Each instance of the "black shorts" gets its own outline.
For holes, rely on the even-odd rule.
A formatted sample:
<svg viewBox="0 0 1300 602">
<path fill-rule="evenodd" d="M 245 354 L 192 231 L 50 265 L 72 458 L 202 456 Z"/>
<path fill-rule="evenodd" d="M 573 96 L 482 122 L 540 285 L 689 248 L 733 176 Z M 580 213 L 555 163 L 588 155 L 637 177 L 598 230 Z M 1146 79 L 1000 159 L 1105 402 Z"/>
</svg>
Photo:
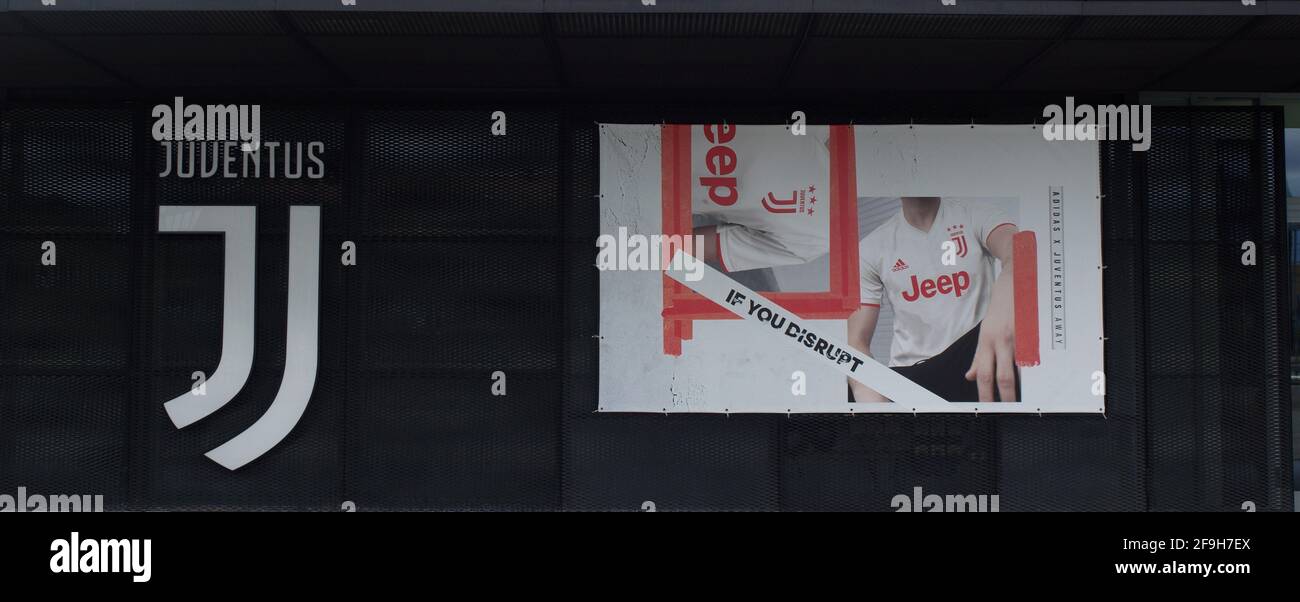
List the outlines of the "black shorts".
<svg viewBox="0 0 1300 602">
<path fill-rule="evenodd" d="M 980 325 L 978 324 L 939 354 L 910 366 L 901 366 L 891 368 L 896 372 L 935 394 L 946 401 L 955 402 L 976 402 L 980 399 L 977 382 L 966 380 L 965 375 L 972 363 L 978 344 Z M 1017 372 L 1016 387 L 1019 400 L 1019 381 Z"/>
</svg>

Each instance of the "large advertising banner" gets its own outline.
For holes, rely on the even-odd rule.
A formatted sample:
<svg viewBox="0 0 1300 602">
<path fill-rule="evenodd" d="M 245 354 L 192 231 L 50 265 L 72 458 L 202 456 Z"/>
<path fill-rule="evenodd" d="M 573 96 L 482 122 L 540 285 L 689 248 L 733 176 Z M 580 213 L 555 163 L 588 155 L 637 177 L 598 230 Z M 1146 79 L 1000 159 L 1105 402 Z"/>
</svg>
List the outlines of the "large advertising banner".
<svg viewBox="0 0 1300 602">
<path fill-rule="evenodd" d="M 903 125 L 885 126 L 600 125 L 600 230 L 596 263 L 600 271 L 600 412 L 814 413 L 937 412 L 1104 413 L 1099 156 L 1093 141 L 1048 141 L 1035 125 Z"/>
</svg>

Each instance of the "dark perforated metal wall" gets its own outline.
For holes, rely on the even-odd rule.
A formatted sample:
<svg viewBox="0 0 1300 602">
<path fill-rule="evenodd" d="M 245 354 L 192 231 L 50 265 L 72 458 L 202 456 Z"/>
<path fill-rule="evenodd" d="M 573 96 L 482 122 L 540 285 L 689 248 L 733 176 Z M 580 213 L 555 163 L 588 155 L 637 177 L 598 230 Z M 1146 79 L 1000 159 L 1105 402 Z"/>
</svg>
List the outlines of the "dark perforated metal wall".
<svg viewBox="0 0 1300 602">
<path fill-rule="evenodd" d="M 491 107 L 460 110 L 361 106 L 264 108 L 263 139 L 325 142 L 325 179 L 158 179 L 161 155 L 149 136 L 148 106 L 85 108 L 11 106 L 2 116 L 0 158 L 0 492 L 103 493 L 109 508 L 337 509 L 347 499 L 364 509 L 638 510 L 648 500 L 659 509 L 890 510 L 890 497 L 919 486 L 932 493 L 999 494 L 1001 510 L 1237 509 L 1247 499 L 1264 509 L 1291 509 L 1285 328 L 1279 113 L 1260 109 L 1157 110 L 1153 150 L 1134 154 L 1125 143 L 1104 145 L 1103 160 L 1108 416 L 674 416 L 596 414 L 598 276 L 592 262 L 597 216 L 596 120 L 634 122 L 700 118 L 695 111 L 551 108 L 511 110 L 507 137 L 487 136 Z M 225 409 L 181 431 L 171 425 L 161 403 L 190 388 L 192 370 L 213 371 L 220 353 L 221 243 L 215 236 L 156 234 L 157 205 L 249 204 L 258 206 L 257 355 L 249 385 Z M 202 455 L 255 421 L 274 397 L 284 365 L 288 206 L 320 203 L 324 217 L 319 378 L 305 417 L 283 443 L 245 468 L 231 473 Z M 1239 262 L 1242 240 L 1257 242 L 1259 265 L 1249 268 Z M 509 396 L 491 396 L 489 374 L 507 372 Z M 339 265 L 340 244 L 358 244 L 358 266 Z M 41 242 L 58 244 L 58 266 L 40 265 Z M 782 119 L 773 112 L 751 116 L 757 122 Z"/>
</svg>

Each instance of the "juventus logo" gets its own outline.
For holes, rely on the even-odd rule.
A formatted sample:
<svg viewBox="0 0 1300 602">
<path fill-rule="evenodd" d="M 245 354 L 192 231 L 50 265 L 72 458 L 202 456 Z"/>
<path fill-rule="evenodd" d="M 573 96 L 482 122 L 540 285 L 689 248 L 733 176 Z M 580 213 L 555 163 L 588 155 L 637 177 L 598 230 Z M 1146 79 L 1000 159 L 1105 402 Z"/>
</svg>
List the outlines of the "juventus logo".
<svg viewBox="0 0 1300 602">
<path fill-rule="evenodd" d="M 796 212 L 796 205 L 798 197 L 797 191 L 792 191 L 792 196 L 788 199 L 779 199 L 770 191 L 762 201 L 763 207 L 768 211 L 774 213 L 792 213 Z"/>
<path fill-rule="evenodd" d="M 950 238 L 956 245 L 956 255 L 959 257 L 966 257 L 968 250 L 966 238 L 964 235 L 964 225 L 956 225 L 946 228 Z"/>
<path fill-rule="evenodd" d="M 186 392 L 163 405 L 176 428 L 183 428 L 204 418 L 221 408 L 243 389 L 251 371 L 254 350 L 256 206 L 160 206 L 159 211 L 159 232 L 215 233 L 224 235 L 224 275 L 222 352 L 216 370 L 207 381 L 205 395 Z M 285 371 L 278 393 L 265 413 L 249 428 L 205 455 L 230 470 L 236 470 L 266 453 L 284 439 L 302 417 L 313 391 L 317 374 L 318 352 L 320 206 L 291 206 L 290 211 L 288 308 Z"/>
</svg>

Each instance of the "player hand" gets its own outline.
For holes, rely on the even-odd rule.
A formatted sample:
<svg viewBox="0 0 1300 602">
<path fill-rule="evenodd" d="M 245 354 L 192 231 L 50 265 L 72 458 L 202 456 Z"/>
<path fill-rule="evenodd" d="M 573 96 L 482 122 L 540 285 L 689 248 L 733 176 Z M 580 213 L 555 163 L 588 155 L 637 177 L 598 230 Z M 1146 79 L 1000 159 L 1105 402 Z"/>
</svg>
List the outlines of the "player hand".
<svg viewBox="0 0 1300 602">
<path fill-rule="evenodd" d="M 853 379 L 849 379 L 849 384 L 856 402 L 864 403 L 875 402 L 889 402 L 889 400 L 872 389 Z"/>
<path fill-rule="evenodd" d="M 970 368 L 965 375 L 966 380 L 977 382 L 980 402 L 993 402 L 995 385 L 1001 402 L 1016 402 L 1015 343 L 1013 301 L 1008 291 L 999 277 L 992 295 L 986 316 L 981 324 L 976 351 Z"/>
</svg>

